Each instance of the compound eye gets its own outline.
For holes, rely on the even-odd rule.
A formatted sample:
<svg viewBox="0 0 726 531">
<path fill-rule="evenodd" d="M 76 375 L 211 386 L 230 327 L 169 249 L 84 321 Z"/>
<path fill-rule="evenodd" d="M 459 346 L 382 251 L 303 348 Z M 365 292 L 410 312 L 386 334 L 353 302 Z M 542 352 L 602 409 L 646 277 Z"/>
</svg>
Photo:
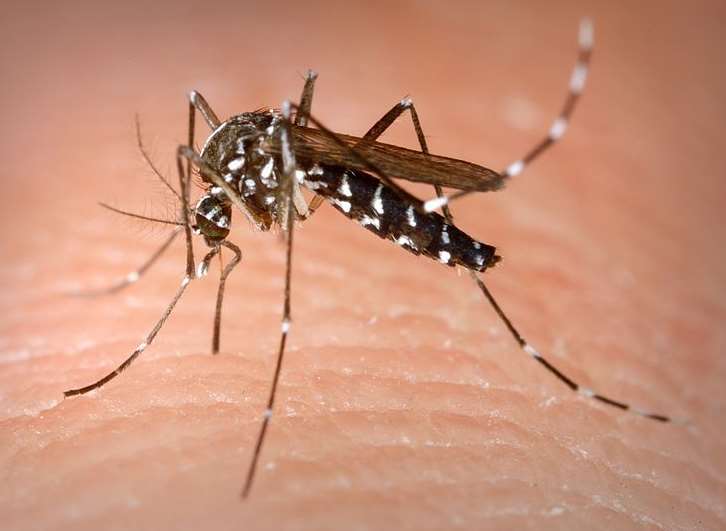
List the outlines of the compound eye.
<svg viewBox="0 0 726 531">
<path fill-rule="evenodd" d="M 207 195 L 202 198 L 197 205 L 195 211 L 195 216 L 196 226 L 199 232 L 207 239 L 211 241 L 220 241 L 225 239 L 230 232 L 231 206 L 221 203 L 214 197 Z"/>
</svg>

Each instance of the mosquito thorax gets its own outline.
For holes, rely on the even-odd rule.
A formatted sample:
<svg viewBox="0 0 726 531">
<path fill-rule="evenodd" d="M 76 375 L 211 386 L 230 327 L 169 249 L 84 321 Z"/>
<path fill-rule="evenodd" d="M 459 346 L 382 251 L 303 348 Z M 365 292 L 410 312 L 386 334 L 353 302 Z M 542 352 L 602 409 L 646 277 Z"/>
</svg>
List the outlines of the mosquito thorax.
<svg viewBox="0 0 726 531">
<path fill-rule="evenodd" d="M 244 113 L 233 117 L 221 124 L 209 137 L 202 148 L 201 158 L 214 169 L 237 191 L 262 229 L 268 230 L 276 217 L 278 178 L 281 172 L 281 162 L 277 156 L 271 155 L 269 147 L 278 131 L 280 116 L 277 111 L 269 109 L 248 113 Z M 212 233 L 221 233 L 219 224 L 210 228 L 210 233 L 205 232 L 204 221 L 199 224 L 199 216 L 210 222 L 208 207 L 229 206 L 229 200 L 203 177 L 210 186 L 205 197 L 197 206 L 197 214 L 199 227 L 202 233 L 211 238 L 215 237 Z"/>
</svg>

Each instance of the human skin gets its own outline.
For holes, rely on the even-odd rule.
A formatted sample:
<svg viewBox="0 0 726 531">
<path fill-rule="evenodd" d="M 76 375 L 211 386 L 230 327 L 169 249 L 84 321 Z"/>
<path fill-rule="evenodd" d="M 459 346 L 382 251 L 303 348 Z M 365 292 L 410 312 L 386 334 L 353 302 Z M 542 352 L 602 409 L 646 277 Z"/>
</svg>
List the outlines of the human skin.
<svg viewBox="0 0 726 531">
<path fill-rule="evenodd" d="M 717 529 L 726 526 L 725 366 L 724 206 L 723 132 L 726 77 L 722 59 L 724 6 L 646 3 L 619 9 L 611 4 L 548 3 L 548 8 L 482 4 L 408 3 L 350 6 L 316 3 L 205 7 L 176 3 L 150 5 L 7 7 L 0 22 L 4 79 L 3 182 L 0 347 L 0 527 L 6 529 Z M 298 97 L 307 67 L 320 71 L 313 111 L 325 124 L 343 133 L 360 134 L 404 95 L 413 95 L 432 151 L 502 169 L 541 137 L 559 109 L 576 53 L 576 25 L 583 14 L 594 18 L 596 34 L 592 73 L 564 140 L 498 193 L 467 198 L 451 206 L 461 229 L 498 248 L 504 260 L 484 278 L 525 337 L 572 378 L 609 396 L 679 419 L 680 423 L 659 423 L 594 403 L 570 391 L 520 351 L 468 277 L 373 237 L 326 205 L 295 232 L 292 299 L 293 322 L 274 415 L 252 494 L 244 503 L 238 499 L 272 378 L 282 305 L 284 249 L 275 234 L 255 233 L 238 213 L 230 239 L 242 248 L 243 262 L 228 280 L 220 355 L 209 355 L 217 264 L 203 281 L 194 281 L 158 337 L 129 370 L 93 394 L 63 400 L 63 391 L 93 382 L 117 366 L 150 331 L 184 276 L 184 251 L 180 242 L 138 283 L 113 297 L 70 297 L 72 290 L 108 285 L 140 265 L 161 243 L 166 229 L 129 220 L 96 207 L 99 200 L 136 212 L 173 217 L 174 205 L 136 151 L 133 115 L 139 112 L 143 134 L 157 164 L 175 182 L 173 151 L 186 138 L 186 92 L 198 88 L 221 117 Z M 412 148 L 416 142 L 409 120 L 403 117 L 384 138 Z M 197 261 L 207 250 L 195 241 Z"/>
</svg>

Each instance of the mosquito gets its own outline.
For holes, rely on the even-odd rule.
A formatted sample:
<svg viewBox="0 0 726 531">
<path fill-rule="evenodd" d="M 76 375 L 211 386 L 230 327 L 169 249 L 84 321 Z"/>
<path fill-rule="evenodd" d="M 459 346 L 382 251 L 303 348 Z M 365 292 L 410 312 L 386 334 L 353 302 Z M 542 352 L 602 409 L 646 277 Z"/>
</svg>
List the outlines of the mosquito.
<svg viewBox="0 0 726 531">
<path fill-rule="evenodd" d="M 291 270 L 295 223 L 308 219 L 325 200 L 339 212 L 381 238 L 392 241 L 406 251 L 438 261 L 445 266 L 465 268 L 520 348 L 570 389 L 590 399 L 658 421 L 669 422 L 669 417 L 639 409 L 586 388 L 571 379 L 536 350 L 512 323 L 480 276 L 500 261 L 495 247 L 472 238 L 456 226 L 447 204 L 470 193 L 497 191 L 563 137 L 584 87 L 592 54 L 593 26 L 586 18 L 579 27 L 579 50 L 564 105 L 546 135 L 520 159 L 498 172 L 470 162 L 430 154 L 415 106 L 409 97 L 399 101 L 360 138 L 332 132 L 310 114 L 317 73 L 308 71 L 299 104 L 284 102 L 280 109 L 264 109 L 242 113 L 222 122 L 199 92 L 192 91 L 189 96 L 188 144 L 179 146 L 176 156 L 179 192 L 154 168 L 139 139 L 139 147 L 152 168 L 180 201 L 179 221 L 169 223 L 178 226 L 164 244 L 141 268 L 105 291 L 116 291 L 138 280 L 182 231 L 186 238 L 186 268 L 180 287 L 149 334 L 118 368 L 90 385 L 66 391 L 64 396 L 80 395 L 98 389 L 127 369 L 155 338 L 192 280 L 205 276 L 211 260 L 225 249 L 233 254 L 220 273 L 213 330 L 212 353 L 219 352 L 221 314 L 226 279 L 241 260 L 241 250 L 228 239 L 234 206 L 262 232 L 281 227 L 286 243 L 286 272 L 280 336 L 274 373 L 266 405 L 241 495 L 245 499 L 250 493 L 272 416 L 291 322 Z M 413 150 L 378 142 L 378 138 L 398 117 L 408 112 L 418 139 L 420 150 Z M 424 202 L 402 188 L 396 179 L 433 185 L 437 196 Z M 212 131 L 199 153 L 194 150 L 195 119 L 198 111 Z M 191 174 L 199 174 L 206 190 L 192 208 L 190 200 Z M 194 258 L 193 235 L 201 235 L 209 250 L 197 265 Z M 301 189 L 312 192 L 313 198 L 308 203 Z M 443 193 L 443 187 L 457 190 L 448 196 Z"/>
</svg>

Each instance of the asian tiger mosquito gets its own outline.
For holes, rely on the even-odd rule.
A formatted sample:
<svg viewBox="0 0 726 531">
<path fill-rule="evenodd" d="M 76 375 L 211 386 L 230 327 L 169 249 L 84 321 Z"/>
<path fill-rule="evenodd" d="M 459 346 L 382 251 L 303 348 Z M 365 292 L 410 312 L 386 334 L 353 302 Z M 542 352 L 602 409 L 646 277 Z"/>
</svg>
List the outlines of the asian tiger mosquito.
<svg viewBox="0 0 726 531">
<path fill-rule="evenodd" d="M 101 387 L 125 370 L 152 342 L 192 280 L 204 276 L 211 260 L 225 247 L 234 254 L 221 272 L 216 305 L 212 348 L 213 354 L 219 351 L 221 312 L 226 278 L 241 260 L 241 250 L 228 240 L 233 204 L 260 230 L 267 231 L 278 225 L 286 236 L 286 266 L 284 300 L 279 347 L 269 396 L 242 492 L 243 499 L 249 495 L 273 411 L 291 320 L 291 266 L 295 221 L 305 221 L 325 199 L 342 214 L 382 238 L 391 240 L 410 253 L 426 256 L 451 267 L 458 266 L 465 268 L 521 349 L 572 390 L 607 405 L 662 422 L 670 422 L 669 417 L 644 411 L 580 386 L 543 357 L 513 325 L 479 275 L 500 260 L 494 247 L 473 239 L 455 226 L 447 203 L 470 193 L 498 190 L 562 137 L 585 84 L 593 45 L 593 29 L 589 20 L 582 20 L 579 31 L 579 53 L 563 108 L 544 138 L 522 157 L 499 173 L 472 163 L 430 154 L 414 103 L 408 98 L 401 100 L 360 138 L 331 132 L 310 114 L 317 73 L 308 71 L 299 105 L 284 102 L 280 110 L 264 109 L 240 114 L 222 122 L 199 92 L 190 92 L 188 143 L 178 147 L 176 158 L 180 193 L 154 168 L 139 139 L 140 150 L 159 177 L 181 202 L 179 221 L 167 222 L 178 226 L 155 254 L 141 268 L 104 292 L 114 292 L 134 282 L 155 262 L 183 229 L 186 240 L 186 271 L 180 286 L 149 335 L 118 368 L 92 384 L 64 392 L 65 397 L 83 394 Z M 404 112 L 409 112 L 421 150 L 416 151 L 378 142 L 378 137 Z M 433 184 L 437 196 L 423 203 L 398 185 L 393 179 Z M 212 131 L 199 154 L 194 151 L 195 118 L 198 111 Z M 197 168 L 206 189 L 194 208 L 190 208 L 190 181 L 193 168 Z M 201 235 L 210 250 L 195 267 L 192 233 Z M 302 194 L 301 185 L 315 194 L 309 205 Z M 459 190 L 449 196 L 443 195 L 442 186 Z M 114 209 L 123 214 L 159 221 Z M 311 121 L 318 129 L 307 126 Z M 441 208 L 443 216 L 434 211 Z"/>
</svg>

